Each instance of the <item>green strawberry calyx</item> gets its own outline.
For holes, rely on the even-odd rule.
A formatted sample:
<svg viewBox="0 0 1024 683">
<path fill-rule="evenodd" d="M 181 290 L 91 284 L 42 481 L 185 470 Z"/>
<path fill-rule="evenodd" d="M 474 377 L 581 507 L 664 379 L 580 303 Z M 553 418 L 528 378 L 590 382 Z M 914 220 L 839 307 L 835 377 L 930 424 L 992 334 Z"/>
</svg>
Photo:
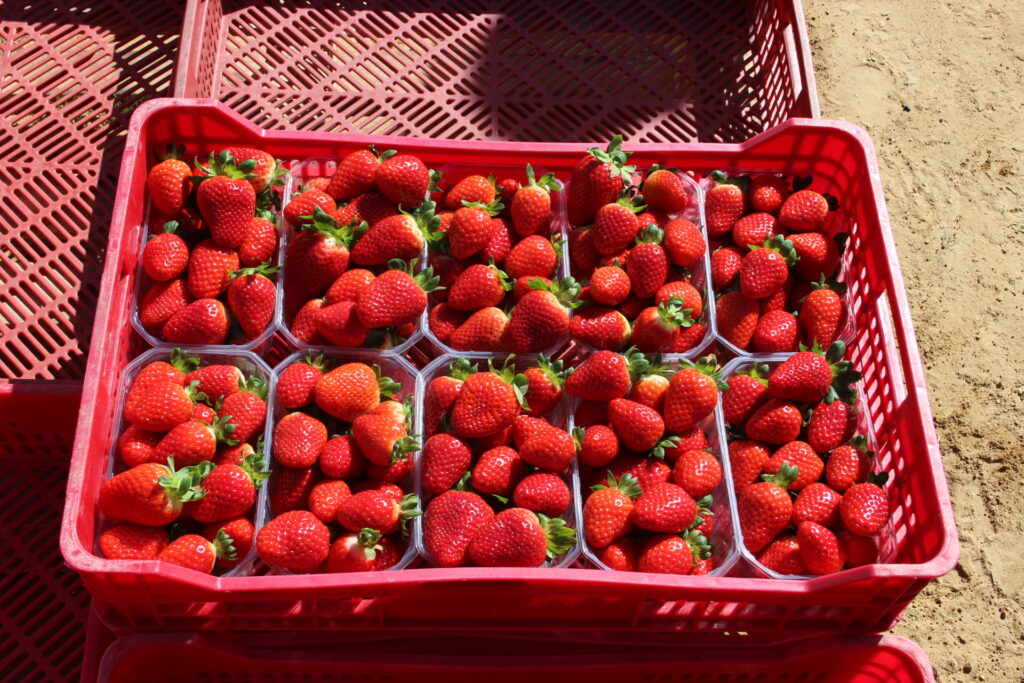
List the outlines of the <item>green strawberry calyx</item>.
<svg viewBox="0 0 1024 683">
<path fill-rule="evenodd" d="M 390 270 L 396 270 L 404 272 L 410 276 L 414 281 L 425 293 L 429 293 L 446 288 L 439 286 L 440 277 L 435 275 L 432 267 L 428 267 L 417 273 L 415 271 L 416 266 L 419 262 L 419 258 L 413 258 L 407 263 L 401 259 L 396 258 L 390 260 L 387 265 Z"/>
<path fill-rule="evenodd" d="M 406 460 L 410 457 L 410 453 L 416 452 L 420 449 L 420 445 L 419 441 L 420 435 L 408 435 L 400 439 L 396 440 L 392 447 L 391 464 Z"/>
<path fill-rule="evenodd" d="M 768 383 L 768 376 L 770 373 L 770 367 L 765 363 L 755 363 L 749 368 L 735 373 L 735 374 L 748 376 L 758 381 L 762 386 L 767 387 Z"/>
<path fill-rule="evenodd" d="M 213 433 L 217 442 L 224 445 L 233 446 L 238 445 L 238 441 L 230 438 L 232 434 L 238 426 L 231 422 L 233 416 L 229 415 L 224 415 L 217 418 L 209 427 Z"/>
<path fill-rule="evenodd" d="M 526 174 L 528 182 L 525 187 L 540 187 L 549 192 L 554 192 L 560 189 L 559 185 L 553 173 L 547 173 L 541 176 L 539 179 L 535 178 L 535 173 L 531 165 L 527 163 L 526 168 Z"/>
<path fill-rule="evenodd" d="M 868 443 L 866 435 L 860 434 L 854 436 L 848 444 L 864 454 L 873 456 L 873 451 L 869 450 Z"/>
<path fill-rule="evenodd" d="M 856 390 L 852 385 L 862 378 L 862 374 L 855 369 L 851 361 L 842 360 L 846 353 L 847 347 L 840 339 L 830 345 L 827 351 L 823 352 L 816 340 L 810 349 L 802 344 L 798 347 L 801 352 L 809 351 L 823 356 L 831 367 L 833 380 L 823 402 L 830 404 L 837 400 L 852 404 L 856 401 Z"/>
<path fill-rule="evenodd" d="M 307 365 L 321 373 L 325 371 L 326 365 L 323 352 L 314 357 L 312 351 L 307 351 L 305 358 L 303 362 Z"/>
<path fill-rule="evenodd" d="M 230 280 L 234 280 L 242 277 L 255 276 L 261 276 L 269 278 L 274 275 L 280 270 L 280 266 L 271 266 L 271 262 L 268 258 L 268 260 L 256 266 L 243 268 L 237 270 L 229 271 Z"/>
<path fill-rule="evenodd" d="M 258 491 L 262 486 L 269 476 L 269 471 L 267 471 L 267 463 L 262 448 L 255 451 L 250 455 L 243 459 L 241 467 L 249 476 L 254 486 Z"/>
<path fill-rule="evenodd" d="M 162 227 L 161 233 L 176 233 L 180 226 L 179 222 L 174 220 L 170 220 L 165 222 Z M 153 239 L 157 235 L 151 235 L 148 239 Z"/>
<path fill-rule="evenodd" d="M 499 196 L 489 203 L 477 202 L 472 202 L 465 200 L 461 201 L 464 208 L 476 208 L 484 210 L 489 216 L 493 217 L 498 216 L 505 207 Z"/>
<path fill-rule="evenodd" d="M 582 286 L 573 277 L 569 276 L 561 280 L 552 280 L 551 283 L 546 283 L 539 277 L 528 280 L 527 283 L 532 290 L 544 291 L 553 295 L 559 304 L 567 308 L 573 309 L 581 307 L 583 303 L 578 298 Z"/>
<path fill-rule="evenodd" d="M 575 447 L 578 453 L 582 447 L 582 443 L 585 437 L 585 432 L 586 430 L 582 427 L 577 426 L 572 429 L 571 435 L 573 439 Z"/>
<path fill-rule="evenodd" d="M 761 249 L 765 249 L 773 251 L 780 255 L 788 266 L 793 267 L 801 258 L 795 249 L 793 242 L 782 235 L 775 235 L 774 237 L 768 238 L 760 245 L 748 244 L 748 248 L 754 251 Z"/>
<path fill-rule="evenodd" d="M 161 475 L 158 480 L 158 484 L 162 487 L 167 497 L 173 501 L 188 502 L 201 499 L 206 493 L 201 486 L 203 480 L 213 467 L 212 463 L 205 461 L 198 465 L 185 467 L 179 470 L 175 469 L 173 456 L 169 456 L 167 464 L 167 474 Z"/>
<path fill-rule="evenodd" d="M 721 368 L 714 354 L 710 354 L 699 359 L 695 362 L 683 361 L 684 364 L 711 378 L 715 383 L 717 387 L 720 391 L 726 391 L 729 387 L 721 378 Z"/>
<path fill-rule="evenodd" d="M 407 522 L 410 518 L 422 515 L 422 511 L 419 508 L 419 498 L 414 494 L 407 494 L 398 501 L 399 509 L 399 515 L 401 522 L 401 532 L 403 537 L 407 537 L 408 533 Z"/>
<path fill-rule="evenodd" d="M 590 148 L 586 151 L 597 160 L 609 164 L 609 174 L 611 178 L 621 177 L 625 185 L 629 185 L 633 182 L 631 177 L 637 166 L 625 164 L 633 153 L 622 150 L 623 137 L 616 134 L 612 139 L 605 150 L 595 147 Z"/>
<path fill-rule="evenodd" d="M 185 154 L 186 149 L 184 145 L 180 144 L 170 143 L 164 149 L 159 151 L 156 155 L 159 160 L 162 161 L 170 159 L 183 159 Z"/>
<path fill-rule="evenodd" d="M 539 354 L 537 361 L 537 366 L 544 374 L 550 383 L 557 389 L 561 389 L 564 383 L 566 376 L 566 372 L 564 369 L 564 361 L 561 360 L 553 361 L 549 359 L 543 354 Z"/>
<path fill-rule="evenodd" d="M 625 474 L 617 480 L 614 475 L 614 473 L 609 470 L 606 484 L 598 484 L 591 487 L 594 492 L 605 489 L 615 489 L 629 497 L 634 499 L 640 496 L 642 491 L 638 481 L 634 475 L 630 473 Z"/>
<path fill-rule="evenodd" d="M 460 491 L 472 491 L 470 482 L 472 471 L 466 470 L 453 487 L 453 490 Z"/>
<path fill-rule="evenodd" d="M 453 379 L 463 381 L 476 371 L 475 370 L 467 358 L 460 358 L 450 363 L 447 376 Z"/>
<path fill-rule="evenodd" d="M 378 386 L 382 397 L 391 397 L 398 393 L 401 389 L 401 385 L 389 377 L 381 375 L 381 367 L 375 364 L 371 366 L 377 379 Z"/>
<path fill-rule="evenodd" d="M 180 348 L 175 348 L 170 353 L 169 364 L 180 372 L 186 375 L 193 370 L 199 367 L 200 362 L 199 358 L 190 355 Z"/>
<path fill-rule="evenodd" d="M 519 403 L 522 410 L 529 412 L 530 408 L 526 398 L 526 394 L 529 388 L 529 380 L 525 374 L 517 372 L 514 362 L 514 354 L 509 354 L 505 358 L 500 367 L 495 367 L 492 359 L 488 359 L 488 369 L 512 388 Z"/>
<path fill-rule="evenodd" d="M 677 448 L 681 440 L 680 436 L 671 436 L 657 443 L 654 448 L 649 452 L 649 456 L 664 460 L 666 456 L 666 450 Z"/>
<path fill-rule="evenodd" d="M 688 328 L 696 322 L 692 314 L 692 309 L 688 308 L 683 308 L 684 304 L 683 299 L 677 296 L 673 296 L 658 305 L 657 310 L 658 317 L 668 325 L 674 327 Z"/>
<path fill-rule="evenodd" d="M 266 381 L 255 375 L 243 378 L 238 384 L 239 392 L 251 393 L 265 401 L 268 394 L 268 386 Z"/>
<path fill-rule="evenodd" d="M 769 482 L 788 490 L 789 485 L 796 481 L 799 476 L 799 467 L 791 464 L 787 461 L 783 462 L 776 474 L 761 474 L 761 481 Z"/>
<path fill-rule="evenodd" d="M 232 155 L 226 150 L 222 150 L 218 153 L 210 153 L 207 165 L 203 165 L 196 157 L 195 165 L 203 175 L 191 176 L 196 185 L 213 177 L 222 176 L 232 179 L 240 179 L 251 180 L 256 177 L 253 172 L 256 167 L 256 160 L 250 159 L 237 163 Z"/>
<path fill-rule="evenodd" d="M 710 179 L 717 185 L 734 185 L 739 187 L 745 194 L 749 186 L 750 177 L 746 175 L 734 177 L 730 177 L 724 172 L 720 170 L 716 170 L 710 174 Z"/>
<path fill-rule="evenodd" d="M 664 231 L 655 224 L 651 224 L 641 229 L 634 242 L 638 245 L 645 244 L 653 244 L 657 245 L 661 244 L 664 238 Z"/>
<path fill-rule="evenodd" d="M 811 282 L 810 285 L 813 290 L 826 289 L 834 291 L 841 296 L 847 291 L 847 285 L 843 282 L 832 279 L 828 279 L 822 274 L 817 282 Z M 806 300 L 805 296 L 801 301 Z"/>
<path fill-rule="evenodd" d="M 438 231 L 441 224 L 441 218 L 435 214 L 436 203 L 430 200 L 426 200 L 416 209 L 411 212 L 403 210 L 401 206 L 398 207 L 400 214 L 412 218 L 416 225 L 422 232 L 426 240 L 431 243 L 440 240 L 444 234 Z"/>
<path fill-rule="evenodd" d="M 382 546 L 380 545 L 381 535 L 378 530 L 369 528 L 362 528 L 356 537 L 357 544 L 361 546 L 365 557 L 369 562 L 375 559 L 377 551 L 382 550 Z"/>
<path fill-rule="evenodd" d="M 698 561 L 710 558 L 712 554 L 712 549 L 708 540 L 702 533 L 694 529 L 683 534 L 682 537 L 690 548 L 694 566 Z"/>
<path fill-rule="evenodd" d="M 551 560 L 575 547 L 577 540 L 575 530 L 567 526 L 565 520 L 559 517 L 551 518 L 538 512 L 537 517 L 541 529 L 547 538 L 547 558 Z"/>
<path fill-rule="evenodd" d="M 217 559 L 225 560 L 229 562 L 233 562 L 237 560 L 237 551 L 234 543 L 234 539 L 226 532 L 224 528 L 220 528 L 217 533 L 215 540 L 212 541 Z"/>
<path fill-rule="evenodd" d="M 354 222 L 349 225 L 342 226 L 330 215 L 317 205 L 312 214 L 300 217 L 302 224 L 299 230 L 307 230 L 316 232 L 333 239 L 347 248 L 351 245 L 356 235 L 364 232 L 368 227 L 365 222 L 357 224 Z"/>
<path fill-rule="evenodd" d="M 367 149 L 375 156 L 378 163 L 385 161 L 397 154 L 397 150 L 393 149 L 386 150 L 383 152 L 379 152 L 373 144 L 367 146 Z"/>
</svg>

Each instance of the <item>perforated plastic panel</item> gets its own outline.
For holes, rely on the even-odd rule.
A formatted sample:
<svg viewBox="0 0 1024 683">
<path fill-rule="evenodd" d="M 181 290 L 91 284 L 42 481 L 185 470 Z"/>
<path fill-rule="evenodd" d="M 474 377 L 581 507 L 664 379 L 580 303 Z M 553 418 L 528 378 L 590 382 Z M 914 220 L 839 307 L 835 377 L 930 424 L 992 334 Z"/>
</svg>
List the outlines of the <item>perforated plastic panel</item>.
<svg viewBox="0 0 1024 683">
<path fill-rule="evenodd" d="M 179 2 L 78 2 L 0 2 L 0 284 L 0 378 L 82 378 L 92 324 L 125 130 L 130 112 L 143 100 L 169 93 L 182 14 Z"/>
<path fill-rule="evenodd" d="M 465 0 L 362 2 L 354 9 L 334 2 L 268 3 L 231 0 L 190 0 L 175 87 L 176 97 L 216 97 L 263 127 L 467 139 L 546 140 L 605 140 L 618 133 L 635 142 L 742 141 L 791 116 L 818 116 L 817 100 L 799 0 L 751 0 L 730 3 L 680 2 L 506 2 Z"/>
</svg>

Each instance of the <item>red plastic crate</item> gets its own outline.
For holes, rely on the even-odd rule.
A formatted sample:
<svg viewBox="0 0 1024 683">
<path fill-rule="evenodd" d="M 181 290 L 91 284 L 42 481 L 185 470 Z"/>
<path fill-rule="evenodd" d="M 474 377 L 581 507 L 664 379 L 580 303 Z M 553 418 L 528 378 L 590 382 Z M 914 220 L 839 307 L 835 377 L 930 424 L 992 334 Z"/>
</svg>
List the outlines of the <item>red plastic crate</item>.
<svg viewBox="0 0 1024 683">
<path fill-rule="evenodd" d="M 44 384 L 26 382 L 22 383 L 0 383 L 0 497 L 5 502 L 0 508 L 0 631 L 0 678 L 13 681 L 78 681 L 90 598 L 77 575 L 66 567 L 54 541 L 58 535 L 75 422 L 78 413 L 80 384 L 73 382 L 48 382 Z"/>
<path fill-rule="evenodd" d="M 0 97 L 5 112 L 0 127 L 0 279 L 5 283 L 0 295 L 0 378 L 81 379 L 85 373 L 85 361 L 98 294 L 119 161 L 130 111 L 146 99 L 169 93 L 182 14 L 180 3 L 168 0 L 140 4 L 126 0 L 76 4 L 52 0 L 0 3 Z"/>
<path fill-rule="evenodd" d="M 632 642 L 621 634 L 604 640 L 575 640 L 564 634 L 540 641 L 508 634 L 500 639 L 467 633 L 394 637 L 375 635 L 373 640 L 347 639 L 340 643 L 303 635 L 302 640 L 274 635 L 182 634 L 129 636 L 116 641 L 105 653 L 99 674 L 100 683 L 134 682 L 173 683 L 184 679 L 225 683 L 259 680 L 350 681 L 411 681 L 452 683 L 486 681 L 517 683 L 524 680 L 582 682 L 615 680 L 625 683 L 658 680 L 685 681 L 799 681 L 805 683 L 919 683 L 935 681 L 927 657 L 913 642 L 894 636 L 819 636 L 785 642 L 753 636 L 698 637 L 682 644 L 649 637 Z M 174 661 L 174 667 L 154 665 Z"/>
<path fill-rule="evenodd" d="M 810 54 L 800 0 L 751 0 L 714 5 L 693 0 L 668 4 L 654 1 L 615 3 L 593 1 L 558 4 L 529 2 L 483 5 L 462 0 L 422 2 L 364 2 L 353 8 L 326 1 L 274 4 L 237 0 L 189 0 L 175 82 L 174 96 L 218 98 L 261 127 L 465 139 L 543 140 L 604 140 L 619 132 L 631 141 L 742 141 L 792 116 L 819 116 Z"/>
<path fill-rule="evenodd" d="M 806 581 L 781 581 L 742 577 L 657 576 L 576 569 L 429 569 L 349 575 L 213 577 L 156 562 L 115 562 L 93 555 L 97 498 L 114 420 L 117 374 L 133 353 L 127 324 L 150 149 L 173 140 L 196 144 L 243 144 L 263 147 L 279 158 L 295 160 L 314 153 L 337 156 L 352 148 L 371 143 L 419 154 L 430 166 L 494 159 L 513 164 L 536 163 L 566 176 L 581 154 L 580 144 L 446 141 L 286 131 L 263 131 L 218 102 L 165 100 L 146 103 L 136 112 L 127 141 L 96 328 L 86 383 L 62 533 L 62 549 L 69 564 L 79 571 L 102 608 L 101 616 L 117 628 L 140 625 L 180 628 L 258 629 L 471 628 L 557 628 L 752 631 L 829 629 L 879 631 L 891 626 L 918 591 L 956 564 L 958 544 L 922 372 L 870 142 L 862 130 L 843 122 L 792 120 L 743 144 L 631 144 L 640 165 L 657 161 L 703 173 L 716 168 L 814 174 L 817 188 L 843 198 L 850 217 L 853 267 L 848 273 L 851 313 L 859 323 L 849 354 L 864 373 L 861 389 L 877 439 L 878 464 L 894 476 L 894 550 L 891 564 L 866 566 Z"/>
</svg>

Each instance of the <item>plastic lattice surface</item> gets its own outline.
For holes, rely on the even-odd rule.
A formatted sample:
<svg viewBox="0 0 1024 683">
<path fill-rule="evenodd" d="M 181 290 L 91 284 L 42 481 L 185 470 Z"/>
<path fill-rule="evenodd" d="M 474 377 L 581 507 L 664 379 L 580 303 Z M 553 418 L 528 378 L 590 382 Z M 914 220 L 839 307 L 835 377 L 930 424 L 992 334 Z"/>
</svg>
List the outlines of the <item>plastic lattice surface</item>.
<svg viewBox="0 0 1024 683">
<path fill-rule="evenodd" d="M 180 4 L 174 1 L 65 3 L 54 0 L 0 3 L 0 277 L 0 378 L 79 379 L 84 375 L 85 357 L 92 325 L 124 137 L 130 112 L 142 101 L 169 93 L 182 15 Z"/>
<path fill-rule="evenodd" d="M 264 3 L 229 0 L 191 0 L 186 22 L 175 88 L 176 97 L 216 97 L 263 127 L 449 138 L 569 141 L 605 140 L 619 133 L 636 142 L 742 141 L 791 116 L 817 116 L 817 103 L 799 0 L 757 0 L 712 4 L 691 0 L 677 3 L 593 1 L 565 3 L 446 0 L 430 2 L 363 2 L 354 10 L 332 2 Z"/>
</svg>

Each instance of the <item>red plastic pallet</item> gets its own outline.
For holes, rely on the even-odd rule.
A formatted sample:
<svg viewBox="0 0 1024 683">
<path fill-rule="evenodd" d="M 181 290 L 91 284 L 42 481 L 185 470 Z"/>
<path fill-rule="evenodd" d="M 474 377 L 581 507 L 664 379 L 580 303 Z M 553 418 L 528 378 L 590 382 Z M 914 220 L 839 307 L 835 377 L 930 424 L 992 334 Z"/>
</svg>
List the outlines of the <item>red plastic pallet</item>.
<svg viewBox="0 0 1024 683">
<path fill-rule="evenodd" d="M 95 504 L 111 439 L 118 373 L 133 354 L 128 320 L 150 150 L 174 140 L 193 145 L 242 144 L 261 147 L 280 158 L 293 161 L 315 154 L 336 156 L 369 142 L 418 154 L 431 166 L 494 159 L 513 164 L 535 163 L 565 175 L 580 157 L 580 144 L 453 141 L 262 130 L 216 101 L 163 100 L 142 104 L 133 118 L 120 179 L 95 337 L 104 341 L 92 346 L 62 534 L 62 549 L 69 564 L 83 574 L 107 621 L 120 630 L 136 625 L 182 628 L 252 629 L 537 628 L 752 631 L 825 629 L 874 632 L 888 629 L 923 587 L 955 566 L 958 543 L 919 358 L 870 140 L 852 124 L 816 120 L 791 120 L 742 144 L 634 144 L 634 160 L 642 165 L 657 161 L 703 173 L 715 169 L 813 174 L 817 188 L 843 198 L 850 225 L 849 305 L 857 324 L 849 358 L 865 372 L 861 387 L 876 440 L 877 463 L 893 475 L 892 496 L 894 503 L 891 563 L 871 565 L 804 581 L 782 581 L 750 577 L 657 576 L 578 569 L 428 569 L 348 575 L 211 577 L 159 562 L 108 561 L 94 553 L 97 517 Z"/>
<path fill-rule="evenodd" d="M 98 676 L 101 683 L 125 683 L 144 680 L 154 683 L 176 683 L 182 679 L 226 683 L 260 680 L 346 681 L 407 681 L 455 683 L 485 681 L 516 683 L 526 680 L 578 682 L 607 681 L 763 681 L 818 683 L 920 683 L 935 681 L 927 657 L 913 642 L 894 636 L 820 636 L 786 642 L 753 636 L 695 637 L 682 644 L 648 637 L 641 640 L 615 633 L 603 641 L 571 639 L 562 633 L 540 641 L 508 634 L 500 639 L 467 633 L 439 636 L 374 637 L 333 642 L 304 635 L 301 641 L 286 636 L 186 634 L 131 636 L 116 641 L 105 653 Z"/>
<path fill-rule="evenodd" d="M 0 294 L 0 378 L 82 379 L 95 311 L 118 168 L 130 112 L 144 100 L 169 93 L 182 13 L 180 3 L 168 0 L 140 4 L 126 0 L 95 3 L 45 1 L 0 3 L 0 99 L 4 115 L 0 119 L 0 279 L 5 283 Z"/>
<path fill-rule="evenodd" d="M 464 139 L 604 141 L 617 133 L 637 142 L 741 141 L 792 116 L 818 116 L 817 96 L 800 0 L 756 0 L 710 4 L 693 0 L 678 2 L 479 3 L 465 0 L 367 2 L 345 7 L 333 2 L 266 3 L 231 0 L 189 0 L 174 91 L 175 96 L 217 98 L 262 127 Z"/>
<path fill-rule="evenodd" d="M 76 573 L 65 566 L 57 545 L 69 460 L 80 395 L 80 385 L 75 382 L 47 382 L 42 388 L 37 382 L 0 384 L 0 515 L 0 632 L 0 679 L 15 681 L 78 681 L 90 598 Z"/>
</svg>

